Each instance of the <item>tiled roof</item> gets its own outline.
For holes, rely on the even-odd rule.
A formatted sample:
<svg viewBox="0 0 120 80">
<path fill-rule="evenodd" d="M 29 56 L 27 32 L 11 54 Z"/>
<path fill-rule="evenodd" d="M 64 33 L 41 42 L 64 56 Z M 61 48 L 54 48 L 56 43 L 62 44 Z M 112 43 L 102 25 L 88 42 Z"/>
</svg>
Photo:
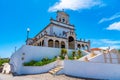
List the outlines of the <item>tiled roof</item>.
<svg viewBox="0 0 120 80">
<path fill-rule="evenodd" d="M 91 51 L 98 51 L 103 49 L 97 48 L 92 48 Z"/>
</svg>

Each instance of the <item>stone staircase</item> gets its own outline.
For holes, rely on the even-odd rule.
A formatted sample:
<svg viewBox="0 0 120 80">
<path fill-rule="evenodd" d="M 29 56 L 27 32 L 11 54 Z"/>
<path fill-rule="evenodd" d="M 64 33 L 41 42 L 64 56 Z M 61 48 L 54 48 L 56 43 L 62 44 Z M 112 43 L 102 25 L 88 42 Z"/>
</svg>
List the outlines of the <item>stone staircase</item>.
<svg viewBox="0 0 120 80">
<path fill-rule="evenodd" d="M 58 66 L 54 68 L 49 71 L 49 73 L 54 75 L 55 74 L 59 71 L 63 69 L 63 67 L 59 66 Z"/>
</svg>

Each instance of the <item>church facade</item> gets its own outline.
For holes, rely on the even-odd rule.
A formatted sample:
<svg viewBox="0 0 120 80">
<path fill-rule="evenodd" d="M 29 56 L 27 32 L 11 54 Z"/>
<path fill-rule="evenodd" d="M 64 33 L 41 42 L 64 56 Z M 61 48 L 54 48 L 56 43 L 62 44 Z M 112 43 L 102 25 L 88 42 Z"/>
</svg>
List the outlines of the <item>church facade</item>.
<svg viewBox="0 0 120 80">
<path fill-rule="evenodd" d="M 71 25 L 69 19 L 69 15 L 63 11 L 57 11 L 57 13 L 56 20 L 51 18 L 50 21 L 50 23 L 41 31 L 33 38 L 29 38 L 26 42 L 27 45 L 38 46 L 48 47 L 61 48 L 72 49 L 74 50 L 81 49 L 90 51 L 90 40 L 86 41 L 81 39 L 79 40 L 76 39 L 76 36 L 75 29 L 74 25 Z"/>
</svg>

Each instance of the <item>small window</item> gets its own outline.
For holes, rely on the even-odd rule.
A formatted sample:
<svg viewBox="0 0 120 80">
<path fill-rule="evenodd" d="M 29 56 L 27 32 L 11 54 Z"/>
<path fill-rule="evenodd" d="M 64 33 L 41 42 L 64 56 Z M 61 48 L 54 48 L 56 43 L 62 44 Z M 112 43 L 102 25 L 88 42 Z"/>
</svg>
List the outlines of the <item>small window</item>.
<svg viewBox="0 0 120 80">
<path fill-rule="evenodd" d="M 24 60 L 24 57 L 22 57 L 21 60 Z"/>
<path fill-rule="evenodd" d="M 63 17 L 62 22 L 65 22 L 65 19 Z"/>
<path fill-rule="evenodd" d="M 22 53 L 22 55 L 25 55 L 25 53 Z"/>
<path fill-rule="evenodd" d="M 60 23 L 61 22 L 61 18 L 59 18 Z"/>
</svg>

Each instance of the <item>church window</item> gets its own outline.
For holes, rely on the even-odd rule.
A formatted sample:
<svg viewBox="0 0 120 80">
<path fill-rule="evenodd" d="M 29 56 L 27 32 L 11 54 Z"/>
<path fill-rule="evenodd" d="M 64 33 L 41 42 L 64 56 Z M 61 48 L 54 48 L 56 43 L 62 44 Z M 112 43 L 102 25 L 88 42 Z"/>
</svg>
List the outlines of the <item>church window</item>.
<svg viewBox="0 0 120 80">
<path fill-rule="evenodd" d="M 61 41 L 61 48 L 65 48 L 65 42 L 63 41 Z"/>
<path fill-rule="evenodd" d="M 61 22 L 61 18 L 59 18 L 60 23 Z"/>
<path fill-rule="evenodd" d="M 22 57 L 21 60 L 24 60 L 24 57 Z"/>
<path fill-rule="evenodd" d="M 25 53 L 22 53 L 22 55 L 25 55 Z"/>
<path fill-rule="evenodd" d="M 51 39 L 49 40 L 48 41 L 48 47 L 53 47 L 53 40 Z"/>
<path fill-rule="evenodd" d="M 65 19 L 63 17 L 62 22 L 65 22 Z"/>
</svg>

